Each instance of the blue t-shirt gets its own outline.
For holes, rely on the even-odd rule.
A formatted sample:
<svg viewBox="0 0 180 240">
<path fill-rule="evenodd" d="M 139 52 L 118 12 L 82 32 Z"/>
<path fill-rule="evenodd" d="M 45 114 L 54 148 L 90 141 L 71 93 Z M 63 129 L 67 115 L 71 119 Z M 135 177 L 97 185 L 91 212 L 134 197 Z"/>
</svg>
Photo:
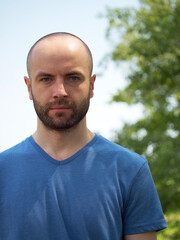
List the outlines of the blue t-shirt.
<svg viewBox="0 0 180 240">
<path fill-rule="evenodd" d="M 34 140 L 31 136 L 24 141 L 10 149 L 5 151 L 0 154 L 0 240 L 97 240 L 118 240 L 123 239 L 123 235 L 130 234 L 135 234 L 149 231 L 158 230 L 165 228 L 166 224 L 156 190 L 147 162 L 143 157 L 109 141 L 101 136 L 95 135 L 95 137 L 84 147 L 72 156 L 62 161 L 58 161 L 49 156 Z"/>
</svg>

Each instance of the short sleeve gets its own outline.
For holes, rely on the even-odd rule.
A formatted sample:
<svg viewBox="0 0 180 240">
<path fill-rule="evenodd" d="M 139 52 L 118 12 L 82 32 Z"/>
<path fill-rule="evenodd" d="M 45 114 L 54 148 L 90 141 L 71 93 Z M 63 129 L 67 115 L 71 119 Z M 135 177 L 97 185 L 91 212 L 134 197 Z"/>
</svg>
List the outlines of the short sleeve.
<svg viewBox="0 0 180 240">
<path fill-rule="evenodd" d="M 124 210 L 123 219 L 124 224 L 123 226 L 125 235 L 132 234 L 136 234 L 151 231 L 157 231 L 166 228 L 167 226 L 163 213 L 160 202 L 152 176 L 147 162 L 145 162 L 136 175 L 133 180 L 128 193 Z"/>
</svg>

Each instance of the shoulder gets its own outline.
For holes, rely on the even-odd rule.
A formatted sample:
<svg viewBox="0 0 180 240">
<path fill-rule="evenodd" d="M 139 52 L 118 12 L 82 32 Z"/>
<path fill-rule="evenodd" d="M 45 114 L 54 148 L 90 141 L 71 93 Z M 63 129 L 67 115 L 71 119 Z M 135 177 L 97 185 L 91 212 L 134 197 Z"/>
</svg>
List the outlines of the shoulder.
<svg viewBox="0 0 180 240">
<path fill-rule="evenodd" d="M 106 174 L 112 179 L 116 178 L 118 183 L 122 198 L 124 207 L 126 205 L 130 194 L 132 187 L 134 191 L 139 187 L 139 183 L 144 182 L 146 175 L 151 180 L 151 176 L 147 160 L 140 155 L 130 150 L 112 142 L 101 136 L 97 135 L 97 139 L 94 145 L 96 160 L 96 165 L 100 165 L 104 169 Z"/>
<path fill-rule="evenodd" d="M 108 161 L 116 161 L 121 165 L 121 169 L 124 165 L 125 168 L 131 166 L 139 168 L 146 163 L 147 163 L 147 160 L 145 158 L 138 154 L 111 141 L 99 135 L 97 135 L 96 146 L 95 144 L 95 149 L 103 158 L 108 159 L 110 160 Z"/>
<path fill-rule="evenodd" d="M 13 160 L 20 157 L 20 156 L 25 154 L 29 148 L 29 138 L 26 139 L 12 147 L 0 153 L 0 164 L 4 164 L 3 163 L 8 161 L 8 163 Z"/>
</svg>

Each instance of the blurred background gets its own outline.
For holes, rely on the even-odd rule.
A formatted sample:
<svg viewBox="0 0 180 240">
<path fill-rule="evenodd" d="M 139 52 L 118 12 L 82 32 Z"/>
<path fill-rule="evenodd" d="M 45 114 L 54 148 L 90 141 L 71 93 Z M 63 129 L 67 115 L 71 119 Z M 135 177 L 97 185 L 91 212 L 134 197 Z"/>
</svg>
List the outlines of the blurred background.
<svg viewBox="0 0 180 240">
<path fill-rule="evenodd" d="M 118 69 L 109 61 L 107 71 L 99 65 L 106 53 L 112 49 L 112 44 L 107 41 L 105 37 L 105 30 L 108 23 L 107 19 L 98 16 L 103 13 L 109 4 L 109 0 L 94 1 L 85 1 L 81 0 L 73 1 L 69 0 L 65 1 L 57 0 L 33 0 L 29 1 L 17 0 L 0 1 L 0 25 L 1 33 L 0 56 L 1 78 L 0 98 L 1 108 L 0 129 L 1 136 L 0 141 L 0 151 L 12 146 L 33 133 L 36 128 L 36 117 L 32 103 L 28 98 L 26 87 L 23 78 L 26 73 L 26 56 L 31 46 L 41 37 L 52 32 L 63 31 L 72 33 L 83 39 L 91 49 L 94 59 L 94 73 L 98 74 L 95 89 L 95 94 L 88 116 L 88 126 L 92 131 L 100 133 L 109 139 L 113 135 L 113 131 L 121 126 L 123 121 L 131 118 L 129 113 L 124 106 L 121 108 L 115 104 L 110 105 L 107 103 L 111 100 L 111 95 L 120 87 L 124 85 L 124 78 L 125 74 L 123 69 Z M 110 3 L 112 7 L 121 6 L 138 6 L 138 2 L 133 0 L 125 1 L 114 0 Z M 137 106 L 132 111 L 137 112 Z"/>
<path fill-rule="evenodd" d="M 26 56 L 31 46 L 41 37 L 52 32 L 65 31 L 76 35 L 86 42 L 92 52 L 94 60 L 94 72 L 97 76 L 95 87 L 95 97 L 91 100 L 91 104 L 87 119 L 89 128 L 94 132 L 101 134 L 105 137 L 142 155 L 148 160 L 168 223 L 168 229 L 159 233 L 158 239 L 180 239 L 180 173 L 180 123 L 180 0 L 112 0 L 88 1 L 78 0 L 74 1 L 48 0 L 33 0 L 29 1 L 15 0 L 0 1 L 0 27 L 1 31 L 0 50 L 0 67 L 1 71 L 0 90 L 0 104 L 1 108 L 0 127 L 0 152 L 16 144 L 33 133 L 36 128 L 36 117 L 32 103 L 29 99 L 23 78 L 26 74 Z"/>
</svg>

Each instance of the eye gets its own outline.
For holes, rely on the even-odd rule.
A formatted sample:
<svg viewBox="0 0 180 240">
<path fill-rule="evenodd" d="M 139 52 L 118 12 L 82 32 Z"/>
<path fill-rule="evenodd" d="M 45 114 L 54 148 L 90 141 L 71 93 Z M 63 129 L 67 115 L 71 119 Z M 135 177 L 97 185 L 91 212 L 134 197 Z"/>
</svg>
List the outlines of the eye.
<svg viewBox="0 0 180 240">
<path fill-rule="evenodd" d="M 84 78 L 83 75 L 77 72 L 70 72 L 65 75 L 65 79 L 66 83 L 74 87 L 80 85 Z"/>
<path fill-rule="evenodd" d="M 71 76 L 70 75 L 69 80 L 73 82 L 80 80 L 81 79 L 77 76 Z"/>
<path fill-rule="evenodd" d="M 51 78 L 45 77 L 43 78 L 41 78 L 40 81 L 46 83 L 50 82 L 51 80 Z"/>
</svg>

